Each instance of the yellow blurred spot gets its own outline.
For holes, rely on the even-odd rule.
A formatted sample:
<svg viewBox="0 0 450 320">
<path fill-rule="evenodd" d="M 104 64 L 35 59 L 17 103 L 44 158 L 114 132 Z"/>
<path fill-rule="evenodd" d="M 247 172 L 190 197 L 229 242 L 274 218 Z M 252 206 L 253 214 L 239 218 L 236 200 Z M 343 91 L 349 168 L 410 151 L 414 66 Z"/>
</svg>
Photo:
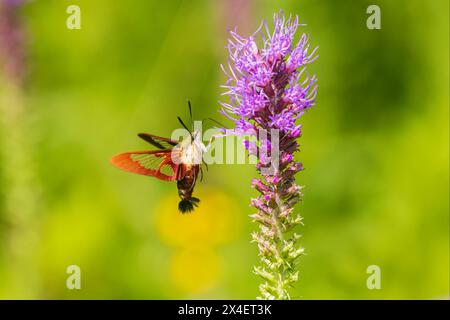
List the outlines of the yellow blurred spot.
<svg viewBox="0 0 450 320">
<path fill-rule="evenodd" d="M 197 294 L 208 290 L 216 285 L 221 275 L 221 266 L 220 259 L 214 251 L 210 250 L 193 251 L 184 249 L 181 249 L 175 253 L 171 260 L 170 267 L 170 274 L 173 282 L 177 288 L 191 294 Z"/>
<path fill-rule="evenodd" d="M 196 248 L 208 248 L 231 241 L 239 233 L 241 218 L 239 208 L 234 199 L 223 192 L 209 188 L 205 189 L 200 188 L 195 190 L 195 195 L 201 199 L 199 206 L 192 213 L 186 214 L 180 214 L 177 208 L 179 200 L 178 195 L 174 194 L 162 200 L 157 210 L 158 214 L 156 217 L 156 228 L 162 240 L 169 245 L 179 247 Z"/>
<path fill-rule="evenodd" d="M 221 277 L 221 263 L 220 258 L 215 250 L 217 246 L 232 241 L 240 231 L 240 226 L 243 218 L 238 210 L 238 206 L 232 197 L 221 191 L 211 188 L 198 188 L 194 194 L 201 199 L 199 207 L 189 214 L 181 214 L 178 210 L 179 197 L 173 194 L 163 199 L 157 209 L 158 214 L 155 223 L 159 235 L 162 241 L 169 245 L 177 248 L 170 262 L 170 276 L 172 281 L 177 288 L 190 294 L 196 294 L 204 292 L 217 284 Z"/>
</svg>

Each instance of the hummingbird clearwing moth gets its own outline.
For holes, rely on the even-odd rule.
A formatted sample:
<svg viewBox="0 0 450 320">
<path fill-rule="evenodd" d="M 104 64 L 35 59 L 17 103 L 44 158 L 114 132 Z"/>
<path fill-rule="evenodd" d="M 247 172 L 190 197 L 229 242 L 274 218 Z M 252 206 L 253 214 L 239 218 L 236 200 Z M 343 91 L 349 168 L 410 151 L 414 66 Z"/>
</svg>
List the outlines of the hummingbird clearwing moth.
<svg viewBox="0 0 450 320">
<path fill-rule="evenodd" d="M 178 119 L 182 125 L 190 134 L 180 142 L 146 133 L 139 133 L 138 136 L 151 144 L 159 150 L 130 152 L 122 153 L 112 157 L 111 162 L 114 166 L 126 171 L 143 175 L 151 176 L 164 181 L 177 181 L 177 187 L 180 200 L 178 208 L 181 213 L 185 213 L 193 211 L 198 205 L 200 200 L 192 196 L 197 179 L 199 175 L 203 176 L 202 166 L 203 158 L 203 153 L 206 152 L 206 148 L 201 139 L 200 131 L 194 131 L 192 113 L 190 102 L 188 102 L 191 119 L 191 131 L 178 116 Z"/>
</svg>

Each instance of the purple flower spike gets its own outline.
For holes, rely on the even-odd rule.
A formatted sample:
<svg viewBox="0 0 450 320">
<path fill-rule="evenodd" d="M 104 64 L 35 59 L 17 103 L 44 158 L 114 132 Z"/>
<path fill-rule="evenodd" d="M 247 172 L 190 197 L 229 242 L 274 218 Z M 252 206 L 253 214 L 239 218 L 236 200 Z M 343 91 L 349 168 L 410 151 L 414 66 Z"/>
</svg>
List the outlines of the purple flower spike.
<svg viewBox="0 0 450 320">
<path fill-rule="evenodd" d="M 317 58 L 317 48 L 310 50 L 309 37 L 304 34 L 295 42 L 295 35 L 300 25 L 297 16 L 286 19 L 282 13 L 274 14 L 274 27 L 272 32 L 265 21 L 253 35 L 246 37 L 239 35 L 236 30 L 231 31 L 227 47 L 229 54 L 228 66 L 222 68 L 229 79 L 223 87 L 230 99 L 229 103 L 221 103 L 222 107 L 221 113 L 236 122 L 234 130 L 237 134 L 247 134 L 251 131 L 258 136 L 256 145 L 247 141 L 243 144 L 251 154 L 257 155 L 258 161 L 256 166 L 261 178 L 253 180 L 252 185 L 260 194 L 259 198 L 252 199 L 251 204 L 258 211 L 250 217 L 260 223 L 260 231 L 253 234 L 253 239 L 258 245 L 261 263 L 254 271 L 266 281 L 260 285 L 261 299 L 290 299 L 289 288 L 297 281 L 298 275 L 295 266 L 298 257 L 303 254 L 303 249 L 297 247 L 296 243 L 299 237 L 296 233 L 289 237 L 285 234 L 303 221 L 299 214 L 294 214 L 294 205 L 300 201 L 301 197 L 300 187 L 295 184 L 294 175 L 302 169 L 302 164 L 294 161 L 294 154 L 298 149 L 297 138 L 301 137 L 301 126 L 297 122 L 307 109 L 314 105 L 317 91 L 316 77 L 308 74 L 306 67 Z M 272 146 L 273 131 L 278 133 L 278 151 L 279 165 L 272 174 L 263 170 L 271 166 Z M 260 137 L 261 130 L 266 132 L 265 138 Z M 271 149 L 271 154 L 259 151 Z"/>
</svg>

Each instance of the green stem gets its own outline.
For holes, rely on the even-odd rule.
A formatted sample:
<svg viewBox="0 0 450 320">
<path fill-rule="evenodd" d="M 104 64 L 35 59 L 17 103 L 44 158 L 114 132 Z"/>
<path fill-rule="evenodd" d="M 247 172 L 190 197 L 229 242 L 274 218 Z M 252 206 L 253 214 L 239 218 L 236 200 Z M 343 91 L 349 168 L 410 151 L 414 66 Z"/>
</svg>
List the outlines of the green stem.
<svg viewBox="0 0 450 320">
<path fill-rule="evenodd" d="M 2 141 L 0 150 L 4 180 L 4 216 L 0 218 L 6 220 L 8 226 L 7 233 L 7 247 L 4 253 L 8 262 L 7 277 L 11 282 L 7 284 L 9 298 L 31 299 L 37 297 L 38 277 L 36 270 L 36 261 L 37 225 L 36 215 L 37 211 L 36 181 L 34 176 L 33 163 L 31 159 L 33 150 L 30 139 L 25 137 L 30 135 L 25 133 L 30 131 L 27 125 L 27 114 L 24 107 L 22 90 L 19 86 L 6 80 L 4 81 L 0 78 L 0 124 Z"/>
</svg>

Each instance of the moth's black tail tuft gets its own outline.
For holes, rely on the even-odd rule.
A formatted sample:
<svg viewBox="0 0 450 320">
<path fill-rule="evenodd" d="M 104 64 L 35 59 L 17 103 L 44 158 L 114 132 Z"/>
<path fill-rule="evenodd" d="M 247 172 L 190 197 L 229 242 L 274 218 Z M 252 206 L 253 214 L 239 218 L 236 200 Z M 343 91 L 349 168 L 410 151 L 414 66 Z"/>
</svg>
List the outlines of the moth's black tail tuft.
<svg viewBox="0 0 450 320">
<path fill-rule="evenodd" d="M 198 206 L 198 204 L 200 201 L 198 198 L 192 197 L 189 199 L 184 199 L 179 202 L 178 207 L 180 212 L 184 214 L 185 213 L 189 213 L 194 210 L 194 208 Z"/>
</svg>

